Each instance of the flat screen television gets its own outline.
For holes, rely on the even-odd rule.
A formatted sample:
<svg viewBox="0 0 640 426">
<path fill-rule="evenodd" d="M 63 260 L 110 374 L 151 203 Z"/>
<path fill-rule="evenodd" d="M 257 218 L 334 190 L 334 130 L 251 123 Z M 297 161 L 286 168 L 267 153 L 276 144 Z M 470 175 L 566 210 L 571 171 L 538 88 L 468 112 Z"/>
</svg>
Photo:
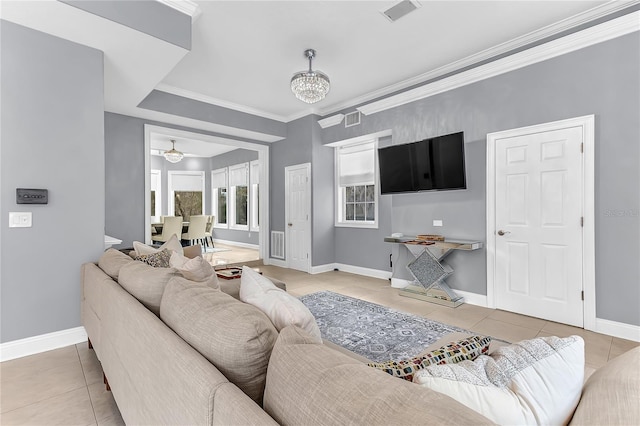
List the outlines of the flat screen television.
<svg viewBox="0 0 640 426">
<path fill-rule="evenodd" d="M 466 189 L 464 150 L 464 132 L 450 134 L 427 139 L 411 143 L 390 146 L 378 149 L 378 157 L 381 194 L 424 191 Z"/>
</svg>

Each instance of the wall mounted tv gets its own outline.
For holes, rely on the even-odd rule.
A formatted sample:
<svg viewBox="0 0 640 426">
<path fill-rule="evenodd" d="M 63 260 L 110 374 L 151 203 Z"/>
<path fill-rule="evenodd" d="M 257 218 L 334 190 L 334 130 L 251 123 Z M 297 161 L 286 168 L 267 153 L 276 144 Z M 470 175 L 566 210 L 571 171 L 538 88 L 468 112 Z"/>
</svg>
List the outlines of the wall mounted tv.
<svg viewBox="0 0 640 426">
<path fill-rule="evenodd" d="M 431 138 L 411 143 L 390 146 L 378 149 L 379 176 L 380 180 L 381 194 L 424 191 L 466 189 L 464 150 L 464 136 L 462 132 Z"/>
</svg>

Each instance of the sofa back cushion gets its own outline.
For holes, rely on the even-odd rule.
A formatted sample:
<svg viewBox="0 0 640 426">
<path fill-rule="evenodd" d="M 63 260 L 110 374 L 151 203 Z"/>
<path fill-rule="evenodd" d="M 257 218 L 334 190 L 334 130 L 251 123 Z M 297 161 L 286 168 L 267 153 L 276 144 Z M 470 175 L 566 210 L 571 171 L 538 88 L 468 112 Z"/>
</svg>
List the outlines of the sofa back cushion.
<svg viewBox="0 0 640 426">
<path fill-rule="evenodd" d="M 270 360 L 264 397 L 264 409 L 280 424 L 336 424 L 390 425 L 431 424 L 471 425 L 491 424 L 489 420 L 443 394 L 416 385 L 405 380 L 399 380 L 379 370 L 373 369 L 362 363 L 315 341 L 308 333 L 294 325 L 281 330 Z"/>
<path fill-rule="evenodd" d="M 224 293 L 202 284 L 193 282 L 180 277 L 174 277 L 166 287 L 160 308 L 160 318 L 181 337 L 213 364 L 233 383 L 256 402 L 262 404 L 266 376 L 269 359 L 278 334 L 274 326 L 262 312 L 253 306 L 243 303 Z"/>
<path fill-rule="evenodd" d="M 98 266 L 108 275 L 117 282 L 120 270 L 123 266 L 133 262 L 134 260 L 129 256 L 123 253 L 118 250 L 110 248 L 104 252 L 98 261 Z"/>
<path fill-rule="evenodd" d="M 132 261 L 121 268 L 119 274 L 118 283 L 133 296 L 141 302 L 144 306 L 157 315 L 160 313 L 160 303 L 166 286 L 170 279 L 178 275 L 177 271 L 172 268 L 157 268 L 138 261 Z"/>
</svg>

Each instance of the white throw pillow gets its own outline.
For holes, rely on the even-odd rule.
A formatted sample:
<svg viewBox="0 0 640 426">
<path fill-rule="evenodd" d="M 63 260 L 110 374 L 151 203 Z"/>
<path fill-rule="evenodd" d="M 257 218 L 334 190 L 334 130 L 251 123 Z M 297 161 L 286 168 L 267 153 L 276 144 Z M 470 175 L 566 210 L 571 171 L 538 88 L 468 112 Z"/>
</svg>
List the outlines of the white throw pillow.
<svg viewBox="0 0 640 426">
<path fill-rule="evenodd" d="M 322 343 L 322 339 L 320 331 L 313 315 L 305 305 L 298 299 L 283 290 L 278 288 L 267 278 L 248 267 L 244 265 L 241 277 L 241 282 L 239 296 L 241 301 L 255 306 L 267 315 L 278 331 L 289 325 L 295 325 L 307 331 L 314 339 L 317 343 Z"/>
<path fill-rule="evenodd" d="M 182 255 L 183 253 L 183 248 L 180 241 L 176 235 L 172 235 L 163 245 L 158 248 L 155 248 L 140 242 L 136 241 L 133 242 L 133 247 L 135 252 L 137 256 L 141 255 L 145 255 L 152 254 L 162 251 L 164 249 L 168 249 Z"/>
<path fill-rule="evenodd" d="M 455 364 L 429 366 L 415 373 L 413 381 L 436 391 L 446 394 L 498 424 L 507 425 L 568 424 L 580 399 L 584 373 L 584 341 L 579 335 L 565 338 L 553 337 L 542 337 L 499 348 L 489 356 L 482 355 L 474 361 L 465 361 Z"/>
<path fill-rule="evenodd" d="M 214 269 L 201 255 L 194 258 L 188 258 L 181 254 L 174 252 L 169 261 L 169 266 L 175 269 L 182 274 L 184 278 L 193 281 L 203 283 L 215 289 L 219 289 L 220 288 L 216 273 Z"/>
</svg>

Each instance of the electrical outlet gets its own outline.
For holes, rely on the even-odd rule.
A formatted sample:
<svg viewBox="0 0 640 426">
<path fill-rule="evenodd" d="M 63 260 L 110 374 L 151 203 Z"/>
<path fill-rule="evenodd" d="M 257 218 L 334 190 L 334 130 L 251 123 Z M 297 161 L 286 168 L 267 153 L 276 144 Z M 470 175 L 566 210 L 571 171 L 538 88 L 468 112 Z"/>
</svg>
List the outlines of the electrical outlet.
<svg viewBox="0 0 640 426">
<path fill-rule="evenodd" d="M 441 220 L 433 220 L 433 226 L 436 227 L 442 227 L 443 225 L 443 221 Z"/>
</svg>

